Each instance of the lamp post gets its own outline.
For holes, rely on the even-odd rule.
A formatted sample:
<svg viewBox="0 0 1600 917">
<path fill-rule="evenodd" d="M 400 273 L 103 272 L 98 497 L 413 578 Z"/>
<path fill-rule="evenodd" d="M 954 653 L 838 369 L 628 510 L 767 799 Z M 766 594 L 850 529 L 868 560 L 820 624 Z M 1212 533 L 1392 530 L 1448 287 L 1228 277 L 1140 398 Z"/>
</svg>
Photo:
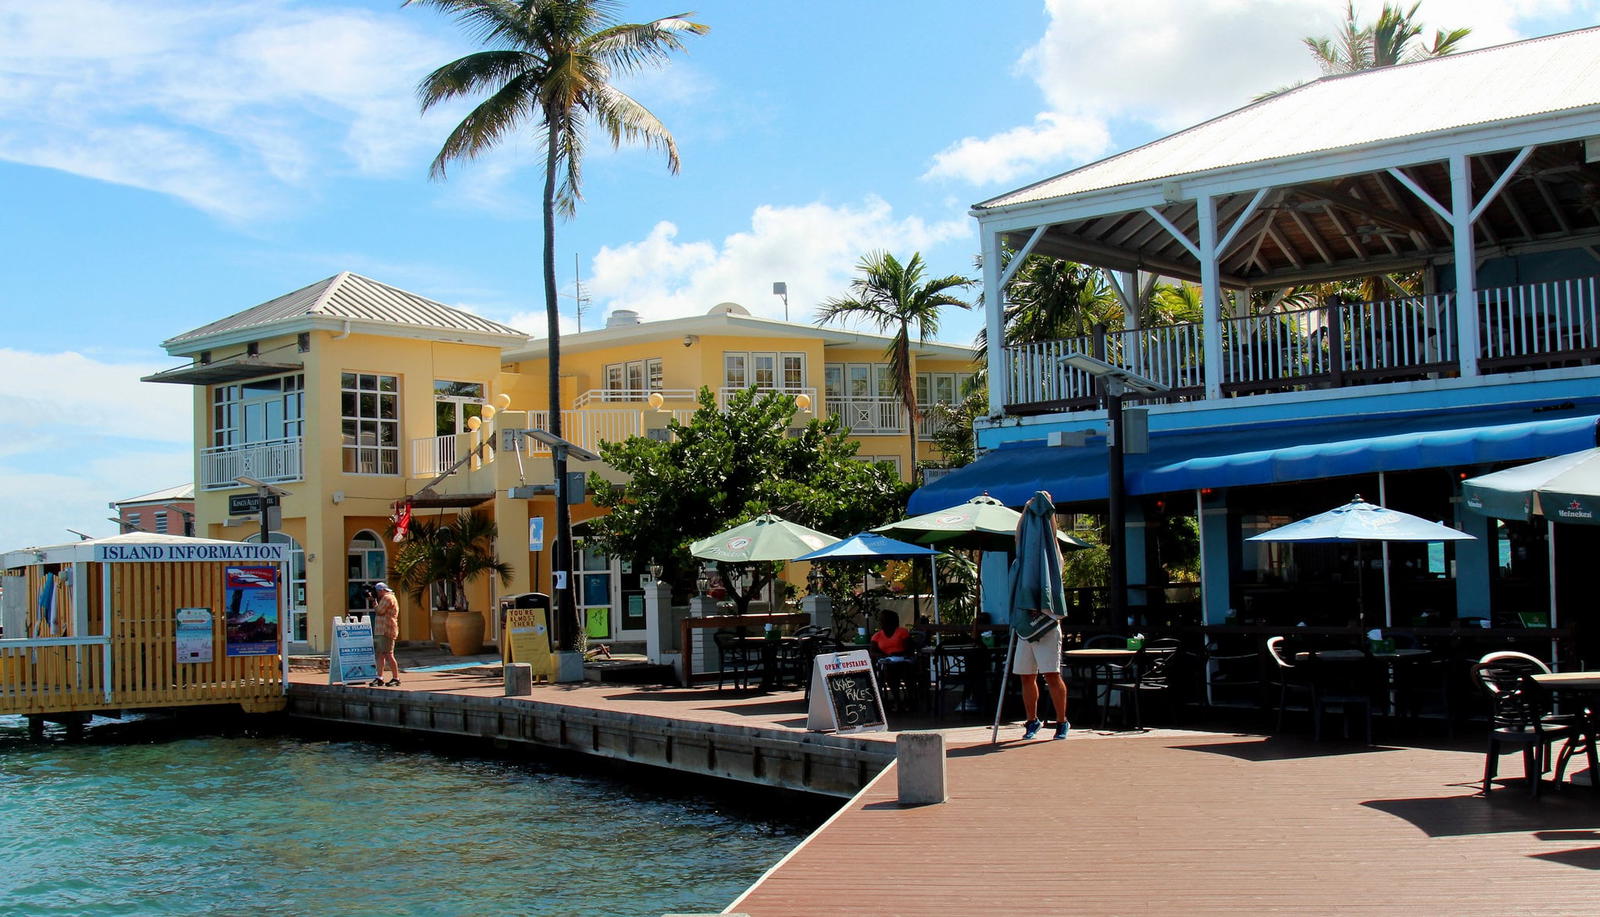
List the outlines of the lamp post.
<svg viewBox="0 0 1600 917">
<path fill-rule="evenodd" d="M 789 320 L 789 306 L 787 286 L 786 282 L 780 281 L 773 283 L 772 290 L 773 294 L 778 296 L 782 299 L 784 306 L 784 313 L 785 321 Z"/>
<path fill-rule="evenodd" d="M 1098 382 L 1108 421 L 1108 534 L 1111 584 L 1110 613 L 1113 624 L 1121 624 L 1127 620 L 1127 578 L 1124 459 L 1127 449 L 1125 420 L 1123 410 L 1125 396 L 1130 393 L 1149 395 L 1170 391 L 1166 385 L 1087 354 L 1074 353 L 1060 358 L 1060 363 L 1091 375 Z"/>
<path fill-rule="evenodd" d="M 577 614 L 572 573 L 572 540 L 570 516 L 568 508 L 571 496 L 567 471 L 567 462 L 569 458 L 587 462 L 600 460 L 600 456 L 580 446 L 545 430 L 531 429 L 526 431 L 526 435 L 551 447 L 552 456 L 557 527 L 552 568 L 557 608 L 555 633 L 558 647 L 577 646 L 577 636 L 582 630 Z M 570 635 L 566 632 L 569 626 L 575 628 Z"/>
</svg>

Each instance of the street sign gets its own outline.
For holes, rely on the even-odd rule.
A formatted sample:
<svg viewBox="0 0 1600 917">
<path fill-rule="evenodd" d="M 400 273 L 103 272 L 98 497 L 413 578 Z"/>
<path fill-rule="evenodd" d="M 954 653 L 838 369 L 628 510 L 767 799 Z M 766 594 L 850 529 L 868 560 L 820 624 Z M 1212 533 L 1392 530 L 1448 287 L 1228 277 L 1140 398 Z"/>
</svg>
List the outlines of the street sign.
<svg viewBox="0 0 1600 917">
<path fill-rule="evenodd" d="M 232 516 L 258 515 L 262 510 L 262 497 L 258 494 L 237 494 L 228 496 L 228 513 Z M 266 497 L 266 507 L 279 507 L 280 497 L 274 494 Z"/>
</svg>

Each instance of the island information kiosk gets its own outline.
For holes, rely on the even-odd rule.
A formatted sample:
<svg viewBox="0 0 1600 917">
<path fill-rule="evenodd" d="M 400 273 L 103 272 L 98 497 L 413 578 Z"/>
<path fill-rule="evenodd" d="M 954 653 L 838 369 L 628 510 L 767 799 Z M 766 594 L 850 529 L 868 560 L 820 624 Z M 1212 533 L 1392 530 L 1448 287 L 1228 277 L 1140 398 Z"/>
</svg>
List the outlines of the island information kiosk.
<svg viewBox="0 0 1600 917">
<path fill-rule="evenodd" d="M 887 730 L 881 694 L 871 659 L 866 650 L 839 653 L 824 653 L 816 655 L 810 691 L 807 729 L 811 731 L 830 731 L 841 734 Z"/>
</svg>

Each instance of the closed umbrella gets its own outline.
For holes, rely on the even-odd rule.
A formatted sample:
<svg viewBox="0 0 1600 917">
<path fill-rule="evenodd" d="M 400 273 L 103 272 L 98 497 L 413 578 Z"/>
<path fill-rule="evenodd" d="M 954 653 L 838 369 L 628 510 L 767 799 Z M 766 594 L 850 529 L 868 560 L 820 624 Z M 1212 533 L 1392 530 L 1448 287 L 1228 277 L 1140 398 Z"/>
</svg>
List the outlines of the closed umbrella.
<svg viewBox="0 0 1600 917">
<path fill-rule="evenodd" d="M 858 534 L 793 559 L 799 561 L 819 561 L 853 559 L 906 559 L 914 557 L 928 556 L 930 564 L 930 580 L 932 584 L 935 623 L 939 623 L 940 618 L 935 560 L 939 552 L 935 549 L 901 541 L 882 535 L 868 532 Z"/>
<path fill-rule="evenodd" d="M 1253 542 L 1333 543 L 1374 541 L 1433 542 L 1476 539 L 1467 533 L 1406 513 L 1368 503 L 1358 495 L 1350 503 L 1249 538 Z M 1364 564 L 1358 563 L 1358 605 L 1364 619 Z"/>
<path fill-rule="evenodd" d="M 1533 515 L 1543 515 L 1548 521 L 1593 525 L 1600 524 L 1600 447 L 1559 456 L 1468 479 L 1462 482 L 1463 497 L 1467 508 L 1482 515 L 1504 519 L 1527 520 Z"/>
<path fill-rule="evenodd" d="M 1031 497 L 1021 513 L 1014 533 L 1015 557 L 1010 566 L 1009 589 L 1011 612 L 1007 658 L 1000 675 L 1001 682 L 995 714 L 992 742 L 997 742 L 999 721 L 1005 693 L 1004 686 L 1021 632 L 1028 627 L 1033 614 L 1042 613 L 1059 620 L 1066 615 L 1066 601 L 1062 580 L 1062 559 L 1055 521 L 1055 507 L 1048 493 L 1040 490 Z"/>
</svg>

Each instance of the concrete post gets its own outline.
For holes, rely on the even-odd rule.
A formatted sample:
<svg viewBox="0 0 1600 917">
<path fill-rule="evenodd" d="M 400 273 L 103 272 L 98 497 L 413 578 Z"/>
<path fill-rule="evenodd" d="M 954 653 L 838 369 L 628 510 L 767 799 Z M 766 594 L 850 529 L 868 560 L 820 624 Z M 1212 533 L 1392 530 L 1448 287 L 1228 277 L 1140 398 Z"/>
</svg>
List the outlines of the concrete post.
<svg viewBox="0 0 1600 917">
<path fill-rule="evenodd" d="M 939 732 L 906 732 L 898 735 L 896 745 L 898 788 L 899 803 L 903 805 L 943 804 L 947 799 L 945 736 Z"/>
<path fill-rule="evenodd" d="M 808 595 L 801 600 L 802 611 L 810 615 L 812 624 L 818 626 L 831 629 L 833 623 L 831 605 L 831 598 L 821 593 Z"/>
<path fill-rule="evenodd" d="M 504 665 L 504 696 L 527 696 L 532 694 L 532 667 L 530 663 L 514 663 Z"/>
<path fill-rule="evenodd" d="M 663 656 L 673 641 L 672 632 L 678 626 L 671 613 L 671 585 L 663 582 L 656 582 L 643 587 L 646 618 L 646 655 L 650 662 L 658 664 L 663 662 Z"/>
</svg>

